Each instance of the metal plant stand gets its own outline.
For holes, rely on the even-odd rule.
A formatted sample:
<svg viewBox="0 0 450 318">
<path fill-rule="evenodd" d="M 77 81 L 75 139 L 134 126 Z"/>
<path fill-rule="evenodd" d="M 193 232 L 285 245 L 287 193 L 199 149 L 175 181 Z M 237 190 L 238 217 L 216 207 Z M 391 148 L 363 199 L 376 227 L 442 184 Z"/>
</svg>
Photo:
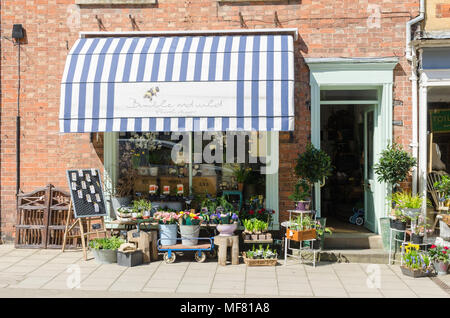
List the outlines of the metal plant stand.
<svg viewBox="0 0 450 318">
<path fill-rule="evenodd" d="M 313 268 L 316 264 L 316 254 L 321 252 L 321 248 L 315 249 L 312 248 L 313 244 L 316 239 L 303 240 L 299 242 L 299 247 L 298 249 L 290 247 L 290 241 L 285 233 L 285 239 L 284 246 L 285 244 L 284 257 L 284 265 L 287 266 L 287 258 L 290 257 L 297 259 L 303 264 L 302 255 L 302 251 L 310 250 L 313 254 Z M 311 214 L 316 222 L 316 215 L 314 210 L 308 210 L 304 211 L 300 210 L 286 210 L 289 214 L 289 220 L 292 220 L 292 214 L 300 214 L 301 224 L 303 220 L 303 215 Z M 288 254 L 288 250 L 294 251 L 298 251 L 298 256 Z M 309 248 L 305 248 L 303 245 L 304 242 L 309 242 Z M 287 228 L 289 226 L 284 226 Z"/>
</svg>

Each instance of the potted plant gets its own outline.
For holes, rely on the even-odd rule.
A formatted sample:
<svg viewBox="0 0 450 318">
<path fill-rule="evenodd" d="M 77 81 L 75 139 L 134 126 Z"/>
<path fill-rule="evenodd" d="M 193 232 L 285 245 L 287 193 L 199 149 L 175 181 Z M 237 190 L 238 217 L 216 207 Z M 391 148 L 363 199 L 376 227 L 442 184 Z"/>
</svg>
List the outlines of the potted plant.
<svg viewBox="0 0 450 318">
<path fill-rule="evenodd" d="M 311 188 L 308 183 L 305 179 L 301 178 L 302 179 L 299 179 L 294 187 L 294 192 L 288 198 L 296 203 L 296 205 L 295 209 L 298 210 L 305 211 L 310 210 L 311 201 L 310 198 L 311 192 Z"/>
<path fill-rule="evenodd" d="M 244 184 L 247 180 L 251 171 L 251 169 L 250 167 L 246 167 L 243 165 L 238 164 L 237 167 L 234 168 L 234 175 L 238 184 L 238 190 L 243 192 Z"/>
<path fill-rule="evenodd" d="M 110 195 L 112 207 L 116 214 L 120 207 L 125 207 L 130 205 L 134 189 L 134 183 L 137 176 L 135 169 L 129 169 L 123 168 L 120 174 L 121 176 L 116 183 L 115 187 L 111 188 L 105 188 L 105 193 Z"/>
<path fill-rule="evenodd" d="M 126 242 L 122 239 L 114 236 L 110 238 L 96 238 L 89 241 L 89 246 L 93 253 L 95 259 L 98 263 L 105 264 L 117 263 L 117 250 L 122 244 Z"/>
<path fill-rule="evenodd" d="M 182 244 L 186 246 L 192 246 L 197 245 L 199 236 L 200 229 L 200 225 L 203 220 L 203 216 L 198 213 L 193 212 L 196 210 L 192 210 L 190 211 L 181 211 L 179 214 L 180 232 L 182 240 Z"/>
<path fill-rule="evenodd" d="M 381 152 L 379 161 L 374 166 L 374 171 L 378 176 L 377 178 L 378 182 L 387 182 L 390 191 L 396 190 L 398 187 L 400 182 L 403 182 L 407 177 L 411 170 L 416 164 L 416 159 L 407 152 L 403 150 L 401 146 L 394 142 L 392 145 L 388 145 L 386 149 Z M 385 230 L 389 227 L 390 221 L 390 217 L 380 217 L 380 223 L 383 245 L 386 250 L 389 249 L 389 230 Z"/>
<path fill-rule="evenodd" d="M 299 215 L 294 222 L 290 220 L 286 231 L 286 235 L 289 240 L 300 241 L 305 241 L 309 240 L 316 239 L 317 233 L 315 227 L 315 222 L 311 217 L 307 215 L 303 217 Z"/>
<path fill-rule="evenodd" d="M 218 213 L 212 215 L 211 217 L 213 217 L 217 225 L 216 229 L 219 232 L 219 236 L 232 236 L 237 228 L 238 223 L 238 219 L 239 219 L 236 213 L 234 212 L 228 211 L 230 212 L 216 212 Z"/>
<path fill-rule="evenodd" d="M 400 191 L 392 194 L 392 200 L 394 207 L 394 213 L 395 219 L 391 221 L 391 227 L 402 230 L 406 230 L 406 222 L 411 219 L 414 224 L 418 216 L 419 216 L 423 201 L 423 197 L 418 194 L 414 195 L 407 191 Z M 432 203 L 428 200 L 425 200 L 429 206 Z M 416 225 L 412 224 L 413 228 Z"/>
<path fill-rule="evenodd" d="M 133 214 L 134 212 L 133 218 L 138 218 L 149 219 L 151 215 L 151 211 L 152 205 L 150 201 L 143 199 L 139 199 L 141 200 L 137 200 L 133 201 Z"/>
<path fill-rule="evenodd" d="M 436 181 L 433 186 L 436 190 L 442 194 L 441 197 L 442 202 L 444 206 L 449 207 L 450 207 L 450 177 L 447 175 L 442 175 L 440 181 Z"/>
<path fill-rule="evenodd" d="M 153 215 L 154 220 L 158 222 L 159 226 L 160 241 L 161 245 L 167 246 L 168 245 L 175 245 L 177 242 L 177 223 L 180 216 L 174 212 L 158 211 Z"/>
<path fill-rule="evenodd" d="M 315 227 L 317 236 L 316 240 L 312 242 L 312 248 L 315 249 L 323 248 L 323 242 L 325 233 L 327 233 L 331 235 L 332 233 L 331 229 L 327 227 L 325 227 L 326 222 L 326 218 L 320 218 L 322 219 L 317 219 L 315 222 Z"/>
<path fill-rule="evenodd" d="M 129 221 L 132 215 L 132 209 L 128 207 L 121 207 L 117 209 L 116 214 L 117 219 L 121 221 Z"/>
<path fill-rule="evenodd" d="M 403 257 L 403 264 L 401 268 L 403 274 L 414 278 L 428 276 L 430 272 L 430 259 L 427 254 L 423 253 L 419 251 L 419 245 L 414 245 L 410 243 L 405 246 L 405 252 L 402 257 Z"/>
<path fill-rule="evenodd" d="M 331 158 L 322 150 L 315 148 L 310 142 L 306 147 L 305 151 L 298 156 L 294 170 L 296 176 L 301 179 L 295 184 L 294 191 L 296 188 L 300 191 L 301 187 L 303 192 L 308 191 L 310 198 L 312 187 L 315 183 L 320 183 L 324 186 L 326 178 L 330 176 L 332 171 Z M 305 197 L 305 195 L 296 197 L 296 198 Z M 302 208 L 301 204 L 298 208 Z"/>
<path fill-rule="evenodd" d="M 405 181 L 409 173 L 413 167 L 417 164 L 416 159 L 409 154 L 409 153 L 402 149 L 401 145 L 394 143 L 392 145 L 388 145 L 386 149 L 381 152 L 380 158 L 378 163 L 374 165 L 374 170 L 378 176 L 378 182 L 385 182 L 395 189 L 399 186 L 399 183 Z"/>
<path fill-rule="evenodd" d="M 441 246 L 432 245 L 428 251 L 428 254 L 430 258 L 433 263 L 433 266 L 438 275 L 443 275 L 447 274 L 448 269 L 449 265 L 449 248 L 446 246 L 443 247 Z"/>
</svg>

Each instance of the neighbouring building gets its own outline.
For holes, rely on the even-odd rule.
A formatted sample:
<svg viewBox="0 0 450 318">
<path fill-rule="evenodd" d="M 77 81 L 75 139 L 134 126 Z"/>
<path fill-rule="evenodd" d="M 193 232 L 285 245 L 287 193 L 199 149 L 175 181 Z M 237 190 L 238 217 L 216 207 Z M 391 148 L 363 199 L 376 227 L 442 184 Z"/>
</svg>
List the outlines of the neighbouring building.
<svg viewBox="0 0 450 318">
<path fill-rule="evenodd" d="M 66 169 L 99 167 L 106 177 L 105 184 L 109 189 L 130 173 L 130 166 L 136 172 L 134 192 L 147 193 L 150 185 L 169 185 L 173 188 L 179 184 L 198 193 L 212 193 L 235 188 L 235 165 L 226 163 L 209 164 L 205 158 L 191 164 L 182 158 L 174 163 L 170 156 L 173 143 L 170 132 L 185 133 L 190 151 L 204 153 L 211 146 L 205 138 L 197 140 L 198 132 L 246 131 L 250 138 L 245 139 L 249 154 L 259 159 L 251 164 L 258 171 L 268 157 L 277 169 L 257 178 L 246 192 L 266 195 L 266 205 L 276 211 L 275 228 L 287 217 L 286 210 L 294 205 L 288 198 L 295 182 L 293 170 L 297 156 L 310 141 L 330 154 L 336 169 L 324 187 L 315 189 L 316 210 L 337 224 L 347 220 L 354 208 L 365 208 L 366 229 L 379 233 L 379 218 L 386 215 L 386 185 L 377 182 L 372 168 L 382 150 L 394 140 L 410 151 L 415 151 L 414 128 L 423 133 L 421 125 L 415 127 L 413 85 L 411 81 L 412 65 L 405 54 L 408 21 L 418 16 L 420 4 L 417 0 L 380 1 L 354 0 L 272 0 L 268 1 L 214 0 L 13 0 L 4 0 L 1 9 L 1 162 L 1 193 L 0 200 L 1 232 L 4 242 L 13 240 L 16 211 L 16 116 L 20 117 L 20 191 L 28 192 L 49 183 L 68 189 Z M 448 6 L 437 1 L 430 1 L 436 9 L 436 18 L 426 19 L 426 31 L 436 30 L 440 19 L 448 24 Z M 19 47 L 10 36 L 14 24 L 21 24 L 26 31 Z M 423 65 L 425 74 L 427 54 L 447 54 L 423 47 Z M 224 136 L 226 141 L 211 148 L 231 149 L 229 136 Z M 20 67 L 20 99 L 17 94 L 19 63 Z M 426 42 L 414 37 L 415 48 Z M 418 23 L 411 26 L 412 33 L 422 26 Z M 137 150 L 144 150 L 142 156 L 137 156 Z M 163 96 L 166 103 L 157 100 Z"/>
</svg>

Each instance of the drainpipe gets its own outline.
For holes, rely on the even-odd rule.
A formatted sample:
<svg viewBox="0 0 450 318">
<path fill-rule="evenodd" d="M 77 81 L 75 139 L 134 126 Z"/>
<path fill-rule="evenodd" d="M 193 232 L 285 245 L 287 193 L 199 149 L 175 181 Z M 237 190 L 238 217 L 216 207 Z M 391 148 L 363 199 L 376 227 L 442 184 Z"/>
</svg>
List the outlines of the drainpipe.
<svg viewBox="0 0 450 318">
<path fill-rule="evenodd" d="M 412 59 L 411 37 L 411 26 L 425 19 L 425 0 L 420 0 L 420 2 L 419 15 L 415 18 L 411 20 L 406 23 L 406 57 L 408 61 L 411 61 Z"/>
<path fill-rule="evenodd" d="M 411 77 L 410 79 L 412 83 L 412 141 L 410 145 L 412 149 L 412 155 L 418 162 L 418 115 L 417 117 L 418 109 L 418 87 L 417 83 L 418 79 L 417 74 L 417 64 L 416 53 L 413 49 L 411 45 L 411 29 L 412 25 L 424 20 L 425 16 L 425 0 L 420 0 L 419 16 L 411 20 L 406 23 L 406 48 L 405 55 L 407 60 L 412 62 L 411 65 Z M 417 194 L 417 185 L 418 181 L 417 167 L 414 167 L 412 171 L 412 190 L 413 194 Z"/>
</svg>

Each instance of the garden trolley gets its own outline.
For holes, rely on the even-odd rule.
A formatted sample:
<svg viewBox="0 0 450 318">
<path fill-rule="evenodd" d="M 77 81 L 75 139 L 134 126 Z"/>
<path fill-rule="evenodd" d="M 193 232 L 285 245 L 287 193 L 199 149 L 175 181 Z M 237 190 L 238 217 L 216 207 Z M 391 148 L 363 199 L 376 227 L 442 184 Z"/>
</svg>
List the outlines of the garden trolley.
<svg viewBox="0 0 450 318">
<path fill-rule="evenodd" d="M 195 252 L 194 257 L 196 261 L 200 263 L 205 261 L 207 256 L 211 257 L 215 257 L 216 252 L 214 248 L 214 237 L 208 238 L 191 238 L 204 241 L 208 241 L 204 243 L 191 246 L 181 245 L 183 244 L 167 245 L 161 245 L 161 239 L 158 240 L 158 250 L 164 253 L 164 261 L 168 264 L 173 263 L 176 259 L 176 252 L 180 252 L 193 251 Z M 175 239 L 178 241 L 182 240 L 182 238 Z"/>
</svg>

